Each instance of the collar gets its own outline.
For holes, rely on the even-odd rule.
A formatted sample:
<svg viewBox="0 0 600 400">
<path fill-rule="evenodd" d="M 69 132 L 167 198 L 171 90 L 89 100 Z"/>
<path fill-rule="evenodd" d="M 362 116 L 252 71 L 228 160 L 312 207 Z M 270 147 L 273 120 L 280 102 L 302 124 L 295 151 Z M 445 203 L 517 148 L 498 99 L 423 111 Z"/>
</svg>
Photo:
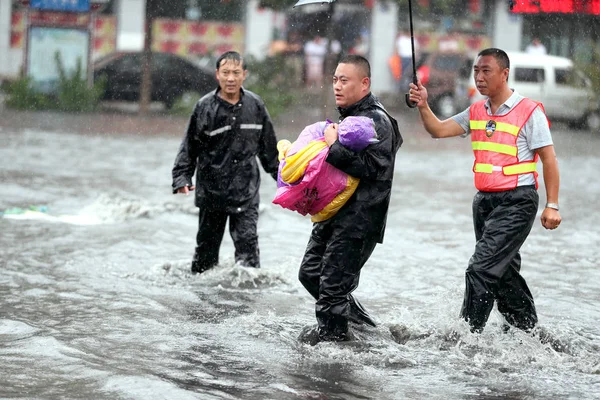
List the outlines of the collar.
<svg viewBox="0 0 600 400">
<path fill-rule="evenodd" d="M 504 106 L 509 110 L 513 108 L 518 102 L 521 96 L 518 94 L 516 90 L 512 89 L 511 89 L 513 92 L 511 96 L 497 109 L 499 110 Z M 489 114 L 490 112 L 491 114 L 491 105 L 489 97 L 485 102 L 484 105 Z"/>
<path fill-rule="evenodd" d="M 233 104 L 220 97 L 219 92 L 221 91 L 221 87 L 219 86 L 218 86 L 214 93 L 214 95 L 217 100 L 222 102 L 226 104 L 233 105 L 235 105 Z M 237 103 L 236 104 L 242 102 L 243 99 L 245 95 L 245 92 L 242 86 L 240 89 L 240 97 Z"/>
<path fill-rule="evenodd" d="M 366 108 L 370 106 L 374 103 L 374 98 L 370 91 L 368 94 L 357 102 L 345 108 L 339 107 L 337 109 L 341 117 L 343 118 L 350 115 L 354 115 L 358 111 L 362 109 Z"/>
</svg>

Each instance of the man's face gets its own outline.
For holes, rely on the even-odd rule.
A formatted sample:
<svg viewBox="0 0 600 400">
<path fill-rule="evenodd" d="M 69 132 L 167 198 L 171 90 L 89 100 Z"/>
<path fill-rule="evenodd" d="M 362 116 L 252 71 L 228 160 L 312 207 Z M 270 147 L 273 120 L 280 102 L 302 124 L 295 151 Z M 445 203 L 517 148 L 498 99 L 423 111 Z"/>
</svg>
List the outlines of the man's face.
<svg viewBox="0 0 600 400">
<path fill-rule="evenodd" d="M 216 77 L 219 83 L 221 90 L 226 94 L 234 94 L 238 93 L 246 77 L 247 73 L 243 68 L 242 63 L 232 60 L 224 59 L 221 63 L 219 67 L 216 71 Z"/>
<path fill-rule="evenodd" d="M 346 64 L 342 63 L 337 66 L 333 80 L 333 88 L 337 107 L 346 108 L 354 104 L 363 98 L 369 91 L 369 85 L 370 81 L 361 70 L 360 68 L 353 64 Z"/>
<path fill-rule="evenodd" d="M 508 80 L 509 68 L 501 68 L 494 56 L 481 56 L 478 57 L 474 66 L 474 78 L 477 89 L 483 96 L 492 96 L 504 89 L 504 86 Z"/>
</svg>

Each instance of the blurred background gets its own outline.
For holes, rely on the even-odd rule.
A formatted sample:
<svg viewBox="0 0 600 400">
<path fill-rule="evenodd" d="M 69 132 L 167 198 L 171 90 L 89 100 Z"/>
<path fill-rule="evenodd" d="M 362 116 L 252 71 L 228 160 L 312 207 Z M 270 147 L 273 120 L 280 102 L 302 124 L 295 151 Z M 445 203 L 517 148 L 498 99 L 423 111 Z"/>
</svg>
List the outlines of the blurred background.
<svg viewBox="0 0 600 400">
<path fill-rule="evenodd" d="M 350 52 L 365 55 L 372 64 L 374 93 L 395 101 L 406 88 L 411 78 L 408 0 L 338 0 L 330 7 L 317 4 L 293 8 L 293 0 L 0 0 L 0 77 L 3 103 L 15 109 L 55 109 L 89 111 L 119 103 L 123 107 L 133 105 L 135 111 L 146 112 L 152 104 L 175 113 L 188 113 L 198 97 L 215 88 L 215 57 L 228 50 L 240 51 L 248 58 L 251 73 L 247 86 L 262 95 L 275 116 L 283 111 L 303 94 L 312 102 L 311 93 L 319 93 L 331 71 L 324 71 L 326 53 L 335 58 Z M 600 55 L 599 28 L 600 0 L 518 0 L 510 10 L 508 0 L 413 0 L 414 30 L 418 76 L 437 90 L 431 103 L 445 117 L 464 105 L 455 99 L 461 68 L 470 70 L 475 53 L 491 45 L 509 51 L 554 55 L 569 58 L 596 94 L 600 85 L 599 61 Z M 327 28 L 331 23 L 333 27 L 329 36 Z"/>
</svg>

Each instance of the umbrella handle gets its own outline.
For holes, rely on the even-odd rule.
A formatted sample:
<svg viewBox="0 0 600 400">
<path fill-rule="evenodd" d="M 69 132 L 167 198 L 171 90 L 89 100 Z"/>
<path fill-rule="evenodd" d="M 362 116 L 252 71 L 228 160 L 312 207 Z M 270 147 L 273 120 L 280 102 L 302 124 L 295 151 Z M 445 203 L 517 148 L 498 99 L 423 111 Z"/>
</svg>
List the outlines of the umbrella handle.
<svg viewBox="0 0 600 400">
<path fill-rule="evenodd" d="M 406 93 L 405 96 L 405 101 L 407 105 L 409 108 L 413 108 L 417 107 L 417 102 L 414 102 L 410 100 L 410 96 L 409 93 Z M 413 75 L 413 82 L 416 86 L 418 81 L 416 75 Z"/>
</svg>

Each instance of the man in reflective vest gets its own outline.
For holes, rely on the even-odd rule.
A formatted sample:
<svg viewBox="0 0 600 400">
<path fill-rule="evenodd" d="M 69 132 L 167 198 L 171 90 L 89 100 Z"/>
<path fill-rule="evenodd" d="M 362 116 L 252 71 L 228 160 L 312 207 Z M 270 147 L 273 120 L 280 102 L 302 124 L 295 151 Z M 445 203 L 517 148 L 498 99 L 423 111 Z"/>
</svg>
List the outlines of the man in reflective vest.
<svg viewBox="0 0 600 400">
<path fill-rule="evenodd" d="M 558 210 L 559 170 L 548 122 L 541 104 L 523 97 L 509 87 L 507 82 L 510 71 L 509 58 L 503 50 L 490 48 L 480 52 L 475 60 L 474 75 L 477 90 L 488 99 L 473 104 L 466 110 L 444 121 L 438 119 L 427 105 L 427 90 L 420 83 L 411 85 L 409 93 L 411 101 L 416 102 L 425 128 L 436 139 L 470 134 L 475 158 L 473 170 L 478 191 L 473 200 L 473 216 L 476 241 L 475 251 L 466 270 L 466 286 L 461 315 L 470 325 L 472 332 L 482 332 L 495 301 L 500 313 L 504 316 L 506 323 L 529 332 L 537 324 L 537 316 L 532 295 L 520 272 L 521 259 L 519 251 L 531 230 L 538 208 L 537 160 L 541 158 L 547 199 L 541 218 L 542 226 L 547 229 L 556 229 L 562 221 Z"/>
</svg>

